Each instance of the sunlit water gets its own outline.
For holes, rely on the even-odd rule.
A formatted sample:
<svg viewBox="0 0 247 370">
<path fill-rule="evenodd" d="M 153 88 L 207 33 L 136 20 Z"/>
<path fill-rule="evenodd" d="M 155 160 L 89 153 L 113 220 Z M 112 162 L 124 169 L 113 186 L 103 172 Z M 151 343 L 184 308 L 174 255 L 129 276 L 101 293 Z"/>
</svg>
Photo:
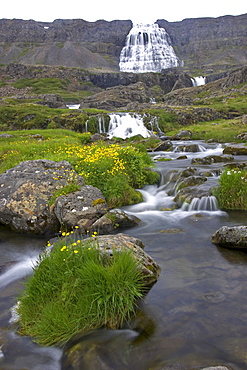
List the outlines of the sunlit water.
<svg viewBox="0 0 247 370">
<path fill-rule="evenodd" d="M 122 207 L 125 211 L 135 215 L 141 220 L 139 226 L 122 231 L 142 240 L 146 247 L 146 252 L 150 254 L 161 267 L 161 276 L 140 305 L 137 318 L 128 328 L 133 331 L 123 331 L 118 335 L 114 332 L 110 336 L 103 331 L 95 332 L 90 336 L 81 339 L 87 349 L 93 349 L 89 366 L 80 368 L 89 370 L 95 368 L 96 358 L 101 359 L 102 368 L 147 370 L 152 369 L 196 369 L 210 366 L 223 365 L 233 369 L 242 370 L 247 368 L 247 339 L 246 335 L 247 305 L 247 253 L 243 251 L 234 251 L 216 247 L 211 241 L 212 234 L 223 225 L 246 225 L 246 212 L 224 212 L 216 207 L 213 199 L 209 199 L 213 206 L 206 206 L 204 210 L 183 208 L 173 210 L 173 195 L 168 195 L 170 186 L 169 181 L 171 171 L 177 171 L 190 166 L 190 162 L 193 157 L 222 153 L 222 148 L 217 145 L 205 146 L 207 150 L 195 153 L 186 153 L 188 159 L 176 160 L 181 153 L 177 152 L 163 153 L 151 153 L 153 157 L 160 155 L 170 156 L 173 160 L 166 162 L 156 162 L 163 178 L 161 186 L 148 186 L 141 190 L 145 201 L 137 205 Z M 60 362 L 62 351 L 55 348 L 41 348 L 33 343 L 29 338 L 16 336 L 13 331 L 4 329 L 10 326 L 9 321 L 11 317 L 10 308 L 14 305 L 25 274 L 29 274 L 40 250 L 45 245 L 45 240 L 14 234 L 1 226 L 0 231 L 0 251 L 1 265 L 13 261 L 0 277 L 0 370 L 23 369 L 46 370 L 69 369 L 64 359 Z M 215 171 L 222 163 L 209 166 L 199 166 L 204 170 Z M 217 175 L 208 180 L 217 183 Z M 94 343 L 98 343 L 98 353 Z M 238 157 L 237 161 L 245 159 Z"/>
</svg>

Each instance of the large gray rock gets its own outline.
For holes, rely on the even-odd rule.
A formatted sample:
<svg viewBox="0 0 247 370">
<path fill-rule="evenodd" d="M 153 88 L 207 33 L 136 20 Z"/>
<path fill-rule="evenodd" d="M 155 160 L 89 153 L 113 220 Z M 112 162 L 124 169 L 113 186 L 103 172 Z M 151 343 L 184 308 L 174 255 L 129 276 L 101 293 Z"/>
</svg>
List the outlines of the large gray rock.
<svg viewBox="0 0 247 370">
<path fill-rule="evenodd" d="M 212 241 L 213 243 L 222 247 L 237 249 L 246 249 L 247 247 L 247 226 L 239 226 L 231 227 L 223 226 L 214 233 L 212 237 Z"/>
<path fill-rule="evenodd" d="M 118 209 L 113 209 L 108 212 L 94 223 L 90 228 L 90 232 L 96 231 L 100 234 L 110 234 L 116 229 L 121 228 L 119 229 L 133 227 L 138 225 L 141 221 L 137 217 L 133 215 L 129 215 L 123 211 Z"/>
<path fill-rule="evenodd" d="M 60 223 L 62 228 L 70 229 L 74 226 L 79 226 L 80 231 L 84 233 L 88 230 L 90 230 L 91 226 L 101 217 L 105 214 L 108 209 L 105 199 L 103 195 L 99 189 L 90 185 L 82 186 L 80 190 L 69 194 L 58 197 L 55 202 L 54 208 L 54 212 Z"/>
<path fill-rule="evenodd" d="M 8 170 L 4 173 L 0 175 L 0 223 L 10 226 L 13 229 L 20 232 L 41 234 L 53 232 L 59 230 L 59 224 L 56 217 L 49 207 L 49 202 L 55 191 L 64 187 L 72 182 L 82 185 L 84 181 L 82 177 L 78 176 L 67 161 L 56 162 L 43 159 L 42 160 L 26 161 L 21 163 L 15 167 Z"/>
<path fill-rule="evenodd" d="M 225 148 L 224 147 L 223 154 L 242 155 L 247 155 L 247 145 L 241 144 L 234 144 L 230 145 Z"/>
<path fill-rule="evenodd" d="M 228 155 L 214 155 L 198 158 L 194 158 L 191 160 L 191 164 L 196 164 L 209 165 L 214 163 L 231 162 L 235 159 L 234 158 L 232 154 L 231 156 L 230 154 Z"/>
</svg>

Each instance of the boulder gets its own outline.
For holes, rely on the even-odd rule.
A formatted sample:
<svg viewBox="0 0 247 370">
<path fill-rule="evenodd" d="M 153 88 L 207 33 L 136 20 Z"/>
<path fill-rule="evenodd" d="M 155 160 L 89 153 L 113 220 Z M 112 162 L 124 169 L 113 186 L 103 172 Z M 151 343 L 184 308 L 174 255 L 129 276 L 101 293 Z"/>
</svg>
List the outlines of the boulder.
<svg viewBox="0 0 247 370">
<path fill-rule="evenodd" d="M 74 182 L 82 186 L 84 181 L 82 177 L 77 175 L 70 164 L 66 161 L 57 162 L 43 159 L 39 160 L 29 161 L 22 162 L 15 167 L 8 170 L 4 173 L 0 175 L 0 223 L 10 226 L 14 230 L 19 232 L 41 234 L 54 232 L 59 230 L 59 224 L 55 215 L 49 207 L 49 202 L 52 197 L 54 192 Z"/>
<path fill-rule="evenodd" d="M 84 233 L 88 230 L 90 230 L 91 226 L 101 217 L 105 214 L 108 209 L 105 199 L 101 191 L 97 188 L 90 185 L 85 185 L 80 188 L 80 190 L 66 195 L 59 196 L 56 200 L 54 206 L 54 212 L 61 225 L 61 227 L 67 230 L 71 229 L 75 226 L 79 226 L 80 231 Z"/>
<path fill-rule="evenodd" d="M 224 147 L 223 154 L 242 155 L 247 155 L 247 145 L 241 144 L 235 144 L 231 145 L 228 145 L 225 149 Z"/>
<path fill-rule="evenodd" d="M 154 152 L 159 151 L 169 151 L 172 147 L 173 145 L 171 141 L 169 140 L 165 141 L 164 141 L 159 144 L 158 145 L 157 147 L 153 149 Z"/>
<path fill-rule="evenodd" d="M 180 206 L 182 206 L 184 202 L 190 204 L 194 198 L 199 199 L 211 196 L 211 192 L 209 187 L 204 185 L 204 180 L 202 185 L 198 185 L 188 186 L 181 189 L 180 189 L 176 195 L 173 200 Z"/>
<path fill-rule="evenodd" d="M 214 233 L 212 237 L 212 241 L 213 243 L 222 247 L 237 249 L 246 249 L 247 247 L 247 226 L 239 226 L 231 227 L 223 226 Z"/>
<path fill-rule="evenodd" d="M 186 137 L 187 138 L 191 138 L 192 134 L 192 132 L 188 130 L 182 130 L 178 132 L 173 138 L 173 140 L 180 140 Z"/>
<path fill-rule="evenodd" d="M 61 370 L 79 370 L 83 369 L 92 370 L 100 370 L 127 369 L 126 364 L 126 356 L 129 357 L 129 352 L 132 345 L 139 335 L 137 331 L 126 329 L 117 330 L 102 329 L 98 330 L 93 330 L 86 334 L 82 333 L 76 335 L 68 342 L 63 350 L 63 354 L 61 360 Z"/>
<path fill-rule="evenodd" d="M 58 94 L 45 94 L 44 96 L 43 94 L 42 100 L 36 102 L 37 104 L 44 105 L 50 108 L 61 108 L 59 109 L 67 108 L 67 107 L 64 101 L 60 95 Z"/>
<path fill-rule="evenodd" d="M 236 139 L 243 140 L 243 141 L 247 141 L 247 132 L 245 132 L 238 134 L 236 137 Z M 247 120 L 247 115 L 243 116 L 244 117 L 246 117 L 246 118 L 245 120 L 242 118 L 245 122 L 246 120 L 246 122 L 243 123 L 246 124 L 247 124 Z"/>
<path fill-rule="evenodd" d="M 182 188 L 197 186 L 202 184 L 206 181 L 207 181 L 206 177 L 198 176 L 188 176 L 190 177 L 182 178 L 182 177 L 178 180 L 177 187 L 179 189 L 184 189 Z"/>
<path fill-rule="evenodd" d="M 191 164 L 195 164 L 208 165 L 215 163 L 230 162 L 232 162 L 234 159 L 233 155 L 219 155 L 221 156 L 214 155 L 210 155 L 212 156 L 208 156 L 200 158 L 194 158 L 191 160 Z"/>
<path fill-rule="evenodd" d="M 123 211 L 118 209 L 113 209 L 108 212 L 98 220 L 91 226 L 90 231 L 96 231 L 100 234 L 107 234 L 112 233 L 114 229 L 121 228 L 127 228 L 137 226 L 141 221 L 137 217 L 133 215 L 129 215 Z"/>
</svg>

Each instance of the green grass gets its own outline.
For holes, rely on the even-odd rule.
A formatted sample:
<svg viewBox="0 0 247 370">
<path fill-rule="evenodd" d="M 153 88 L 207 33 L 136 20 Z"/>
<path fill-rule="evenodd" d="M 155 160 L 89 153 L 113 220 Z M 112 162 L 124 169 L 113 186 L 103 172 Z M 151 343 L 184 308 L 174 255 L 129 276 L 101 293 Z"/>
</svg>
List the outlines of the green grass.
<svg viewBox="0 0 247 370">
<path fill-rule="evenodd" d="M 142 200 L 141 194 L 134 189 L 143 187 L 146 184 L 150 184 L 158 181 L 159 175 L 155 172 L 149 169 L 154 166 L 149 155 L 145 152 L 139 150 L 131 145 L 121 144 L 109 144 L 102 142 L 89 145 L 91 134 L 82 134 L 67 130 L 55 130 L 8 131 L 13 135 L 13 138 L 0 138 L 0 173 L 1 173 L 23 161 L 39 159 L 47 159 L 55 161 L 67 160 L 73 167 L 75 171 L 85 179 L 85 183 L 96 187 L 100 189 L 105 197 L 107 202 L 110 207 L 120 206 L 124 204 L 131 204 L 136 203 Z M 43 137 L 43 141 L 38 141 L 29 135 L 40 133 Z"/>
<path fill-rule="evenodd" d="M 192 132 L 192 139 L 197 140 L 197 139 L 204 140 L 214 139 L 219 142 L 223 143 L 236 142 L 241 142 L 241 140 L 236 139 L 236 136 L 241 133 L 246 132 L 247 128 L 247 125 L 242 123 L 241 119 L 233 119 L 229 120 L 217 119 L 217 120 L 206 122 L 200 122 L 196 124 L 184 126 L 180 125 L 179 129 L 184 129 L 188 130 Z M 165 135 L 171 136 L 175 135 L 178 131 L 178 129 L 174 130 L 167 131 Z"/>
<path fill-rule="evenodd" d="M 247 171 L 245 170 L 242 171 L 236 168 L 237 169 L 226 169 L 220 177 L 219 182 L 219 187 L 214 190 L 214 194 L 217 198 L 219 203 L 220 208 L 228 210 L 247 210 Z"/>
<path fill-rule="evenodd" d="M 40 264 L 34 268 L 34 274 L 26 284 L 26 290 L 20 295 L 18 313 L 20 317 L 20 334 L 32 336 L 39 344 L 47 346 L 66 343 L 74 334 L 102 327 L 106 327 L 115 329 L 121 327 L 124 322 L 128 320 L 135 310 L 137 299 L 143 296 L 143 281 L 137 262 L 133 257 L 130 251 L 113 251 L 113 257 L 101 253 L 97 246 L 97 241 L 89 243 L 85 246 L 81 246 L 80 240 L 66 243 L 62 240 L 55 244 L 54 248 L 49 255 L 43 255 L 40 260 Z"/>
<path fill-rule="evenodd" d="M 32 87 L 33 91 L 34 92 L 38 94 L 46 94 L 51 92 L 51 90 L 53 94 L 58 93 L 58 91 L 65 90 L 66 86 L 66 82 L 63 80 L 56 78 L 45 78 L 33 79 L 29 78 L 31 79 L 21 79 L 11 84 L 16 88 L 21 89 L 27 87 Z"/>
<path fill-rule="evenodd" d="M 84 97 L 92 95 L 89 88 L 91 86 L 93 86 L 93 84 L 89 82 L 85 83 L 81 83 L 80 89 L 76 90 L 70 86 L 70 82 L 71 81 L 57 78 L 28 78 L 26 79 L 20 79 L 17 81 L 12 83 L 12 86 L 19 89 L 22 89 L 26 87 L 31 87 L 33 92 L 40 95 L 43 94 L 59 94 L 67 102 L 74 102 L 79 101 Z M 83 86 L 85 86 L 85 90 L 83 90 Z"/>
<path fill-rule="evenodd" d="M 91 116 L 91 120 L 95 120 L 93 114 L 97 114 L 102 113 L 102 111 L 92 110 L 92 112 L 89 110 L 83 113 L 76 110 L 64 109 L 56 109 L 41 105 L 29 103 L 22 103 L 12 99 L 5 99 L 8 104 L 0 105 L 0 130 L 4 131 L 11 130 L 22 130 L 24 129 L 29 130 L 33 129 L 60 128 L 65 128 L 80 132 L 85 132 L 85 123 Z M 93 126 L 88 125 L 88 127 L 92 133 L 97 132 L 97 123 Z"/>
</svg>

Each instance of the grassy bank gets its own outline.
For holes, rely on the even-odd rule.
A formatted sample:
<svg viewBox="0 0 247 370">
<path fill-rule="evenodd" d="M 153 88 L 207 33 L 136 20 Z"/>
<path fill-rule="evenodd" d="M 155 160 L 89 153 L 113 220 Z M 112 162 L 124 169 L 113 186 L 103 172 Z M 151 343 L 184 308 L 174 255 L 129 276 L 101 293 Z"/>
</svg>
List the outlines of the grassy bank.
<svg viewBox="0 0 247 370">
<path fill-rule="evenodd" d="M 158 180 L 159 176 L 156 172 L 149 170 L 153 165 L 151 158 L 146 152 L 135 147 L 130 144 L 124 145 L 101 142 L 90 144 L 90 134 L 82 134 L 66 130 L 33 130 L 29 131 L 22 131 L 8 132 L 14 136 L 10 138 L 0 138 L 0 173 L 15 166 L 22 161 L 40 159 L 46 159 L 56 161 L 66 160 L 71 164 L 78 174 L 84 177 L 85 183 L 98 187 L 104 195 L 110 207 L 114 207 L 122 205 L 135 203 L 141 201 L 141 194 L 134 189 L 143 187 L 146 184 L 151 184 Z M 37 134 L 42 134 L 42 141 L 32 136 Z"/>
<path fill-rule="evenodd" d="M 176 127 L 176 130 L 170 130 L 166 132 L 166 135 L 174 136 L 179 130 L 188 130 L 192 132 L 192 139 L 197 140 L 204 140 L 206 141 L 210 139 L 215 139 L 215 141 L 222 143 L 237 142 L 241 142 L 241 140 L 235 138 L 241 133 L 247 132 L 247 124 L 243 123 L 241 117 L 236 119 L 226 120 L 222 119 L 206 122 L 201 122 L 197 124 L 189 125 L 185 126 L 181 125 Z"/>
</svg>

